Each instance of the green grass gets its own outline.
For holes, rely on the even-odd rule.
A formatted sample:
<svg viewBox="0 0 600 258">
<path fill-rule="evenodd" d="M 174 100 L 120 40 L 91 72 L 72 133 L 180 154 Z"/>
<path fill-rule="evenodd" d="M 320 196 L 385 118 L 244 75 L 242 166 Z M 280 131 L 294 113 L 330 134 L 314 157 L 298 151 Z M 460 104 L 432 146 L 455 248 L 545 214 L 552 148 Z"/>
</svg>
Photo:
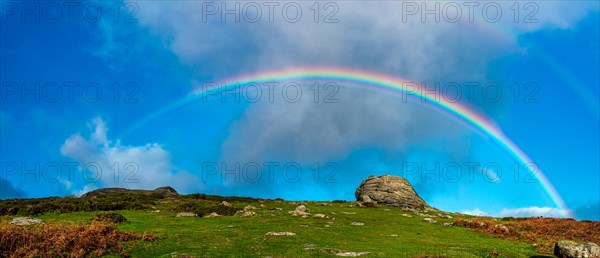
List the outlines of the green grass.
<svg viewBox="0 0 600 258">
<path fill-rule="evenodd" d="M 333 253 L 338 251 L 371 252 L 366 257 L 488 257 L 494 249 L 502 257 L 527 257 L 538 256 L 533 245 L 522 243 L 516 243 L 477 233 L 465 228 L 440 225 L 445 222 L 451 222 L 455 219 L 434 217 L 438 224 L 430 224 L 415 214 L 388 207 L 366 208 L 349 207 L 353 203 L 334 203 L 329 206 L 318 206 L 310 201 L 306 206 L 310 209 L 312 214 L 323 213 L 331 218 L 325 219 L 293 217 L 286 212 L 293 210 L 298 204 L 279 203 L 274 201 L 266 201 L 263 209 L 258 201 L 246 202 L 231 202 L 235 207 L 242 208 L 249 204 L 259 207 L 258 216 L 245 218 L 232 216 L 217 218 L 183 217 L 175 217 L 176 212 L 168 210 L 177 203 L 160 203 L 155 207 L 162 211 L 158 213 L 138 210 L 124 210 L 116 212 L 125 216 L 129 221 L 118 225 L 120 230 L 155 234 L 159 240 L 155 242 L 136 242 L 131 250 L 132 257 L 171 257 L 175 254 L 186 254 L 198 257 L 336 257 Z M 50 213 L 36 216 L 45 220 L 72 223 L 88 223 L 99 212 L 75 212 L 73 213 Z M 287 231 L 296 233 L 296 236 L 264 236 L 269 231 Z M 351 222 L 363 222 L 365 226 L 350 226 Z M 412 218 L 402 217 L 402 213 L 412 214 Z M 344 211 L 357 213 L 353 215 L 339 213 Z M 279 211 L 268 208 L 278 207 L 284 209 Z"/>
</svg>

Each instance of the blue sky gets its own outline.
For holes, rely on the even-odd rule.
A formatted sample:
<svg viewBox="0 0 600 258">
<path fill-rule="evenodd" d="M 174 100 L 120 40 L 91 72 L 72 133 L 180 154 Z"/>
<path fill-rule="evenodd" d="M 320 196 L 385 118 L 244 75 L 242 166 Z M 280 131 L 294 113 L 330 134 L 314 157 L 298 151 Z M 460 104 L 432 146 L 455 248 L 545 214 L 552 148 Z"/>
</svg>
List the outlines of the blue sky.
<svg viewBox="0 0 600 258">
<path fill-rule="evenodd" d="M 455 15 L 443 2 L 438 10 L 440 22 L 396 1 L 370 2 L 368 9 L 359 1 L 320 3 L 318 15 L 310 2 L 293 2 L 303 13 L 295 23 L 280 12 L 285 3 L 275 6 L 271 23 L 266 5 L 247 6 L 248 2 L 226 1 L 231 9 L 240 4 L 236 14 L 222 14 L 223 2 L 164 1 L 84 2 L 75 8 L 71 20 L 64 2 L 41 3 L 37 10 L 33 2 L 2 1 L 0 52 L 2 95 L 0 114 L 1 164 L 0 199 L 73 195 L 101 187 L 154 188 L 169 184 L 181 192 L 294 199 L 354 199 L 354 189 L 370 174 L 393 174 L 407 177 L 420 195 L 433 206 L 446 210 L 498 216 L 560 216 L 561 211 L 538 182 L 527 180 L 527 171 L 514 177 L 515 161 L 482 134 L 442 112 L 389 93 L 337 85 L 334 104 L 323 100 L 331 88 L 322 88 L 316 103 L 308 81 L 301 81 L 304 90 L 300 101 L 292 103 L 279 96 L 272 101 L 264 97 L 253 103 L 246 98 L 210 96 L 152 120 L 131 132 L 131 126 L 150 114 L 190 94 L 204 83 L 217 82 L 243 74 L 291 68 L 325 66 L 366 70 L 430 85 L 458 83 L 466 95 L 465 83 L 479 82 L 474 99 L 461 101 L 496 125 L 536 163 L 579 219 L 600 219 L 599 55 L 599 3 L 592 1 L 536 2 L 531 6 L 519 6 L 518 16 L 508 1 L 494 6 L 504 14 L 496 20 L 477 6 L 472 22 L 465 8 L 459 22 L 450 22 Z M 481 165 L 472 177 L 463 174 L 457 181 L 447 179 L 449 168 L 457 164 L 464 174 L 473 161 Z M 503 94 L 494 102 L 480 94 L 488 85 L 498 85 Z M 408 173 L 416 165 L 419 171 L 433 170 L 430 175 Z M 258 22 L 251 21 L 259 8 L 262 12 Z M 89 11 L 96 7 L 103 10 L 101 16 Z"/>
</svg>

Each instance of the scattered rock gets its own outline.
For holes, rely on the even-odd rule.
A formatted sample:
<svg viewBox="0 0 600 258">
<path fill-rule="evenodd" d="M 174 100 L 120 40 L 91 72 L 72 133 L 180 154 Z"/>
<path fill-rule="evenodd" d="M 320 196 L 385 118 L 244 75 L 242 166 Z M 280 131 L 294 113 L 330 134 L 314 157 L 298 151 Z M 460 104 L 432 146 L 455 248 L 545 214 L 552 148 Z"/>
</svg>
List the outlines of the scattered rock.
<svg viewBox="0 0 600 258">
<path fill-rule="evenodd" d="M 204 218 L 212 218 L 223 217 L 215 212 L 213 212 L 209 214 L 204 216 Z"/>
<path fill-rule="evenodd" d="M 424 218 L 423 220 L 433 224 L 433 223 L 437 223 L 437 221 L 431 218 Z"/>
<path fill-rule="evenodd" d="M 293 232 L 269 232 L 265 234 L 267 235 L 265 236 L 294 236 L 297 234 Z"/>
<path fill-rule="evenodd" d="M 365 224 L 361 222 L 353 222 L 349 225 L 356 226 L 362 226 Z"/>
<path fill-rule="evenodd" d="M 374 176 L 371 176 L 363 181 L 357 189 L 355 193 L 356 199 L 365 203 L 380 204 L 418 210 L 435 210 L 422 200 L 414 190 L 410 183 L 405 179 L 399 176 L 383 175 L 378 177 Z"/>
<path fill-rule="evenodd" d="M 310 215 L 312 214 L 308 213 L 311 211 L 304 206 L 305 205 L 301 205 L 297 207 L 296 208 L 294 211 L 291 211 L 287 212 L 293 215 L 291 216 L 300 216 L 305 218 Z"/>
<path fill-rule="evenodd" d="M 412 216 L 413 215 L 406 214 L 402 213 L 404 214 L 399 214 L 404 217 L 408 217 L 411 218 Z"/>
<path fill-rule="evenodd" d="M 590 243 L 585 243 L 579 244 L 576 242 L 568 240 L 561 240 L 557 242 L 554 249 L 554 253 L 557 257 L 562 258 L 570 258 L 593 257 L 600 257 L 600 246 L 594 243 L 588 242 Z"/>
<path fill-rule="evenodd" d="M 257 216 L 257 213 L 256 212 L 248 211 L 242 211 L 237 213 L 240 217 L 253 217 Z"/>
<path fill-rule="evenodd" d="M 226 201 L 222 201 L 220 204 L 227 207 L 231 207 L 231 204 Z"/>
<path fill-rule="evenodd" d="M 258 208 L 254 206 L 250 205 L 249 205 L 245 207 L 244 206 L 244 211 L 253 210 L 257 210 Z"/>
<path fill-rule="evenodd" d="M 393 237 L 398 237 L 398 235 L 396 234 L 391 234 L 388 236 Z"/>
<path fill-rule="evenodd" d="M 324 214 L 315 214 L 311 217 L 316 218 L 329 218 Z"/>
<path fill-rule="evenodd" d="M 427 214 L 417 212 L 416 214 L 419 216 L 428 218 L 432 218 L 435 217 L 435 216 Z"/>
<path fill-rule="evenodd" d="M 159 213 L 161 211 L 159 210 L 152 210 L 151 212 L 155 213 Z"/>
<path fill-rule="evenodd" d="M 336 256 L 349 257 L 356 257 L 368 254 L 371 252 L 340 252 L 335 254 Z"/>
<path fill-rule="evenodd" d="M 357 214 L 354 212 L 340 212 L 340 214 L 353 215 Z"/>
<path fill-rule="evenodd" d="M 475 228 L 487 228 L 488 226 L 485 222 L 481 221 L 476 221 L 465 219 L 457 219 L 454 223 L 454 225 L 462 227 Z"/>
<path fill-rule="evenodd" d="M 306 205 L 301 205 L 295 208 L 297 209 L 294 210 L 305 212 L 310 212 L 310 210 L 309 209 L 304 206 Z"/>
<path fill-rule="evenodd" d="M 15 225 L 26 226 L 30 225 L 43 224 L 44 222 L 40 219 L 28 217 L 16 217 L 15 219 L 14 217 L 10 223 L 10 224 Z"/>
<path fill-rule="evenodd" d="M 499 229 L 499 230 L 503 232 L 501 233 L 508 234 L 510 233 L 509 229 L 504 225 L 499 224 L 495 225 L 495 228 Z"/>
<path fill-rule="evenodd" d="M 454 224 L 450 223 L 444 223 L 441 225 L 446 226 L 451 226 Z"/>
<path fill-rule="evenodd" d="M 180 212 L 182 213 L 178 213 L 177 212 L 176 217 L 197 217 L 198 215 L 194 213 L 190 212 Z"/>
<path fill-rule="evenodd" d="M 274 208 L 270 208 L 270 210 L 275 210 L 280 211 L 283 209 L 281 208 L 276 207 Z"/>
</svg>

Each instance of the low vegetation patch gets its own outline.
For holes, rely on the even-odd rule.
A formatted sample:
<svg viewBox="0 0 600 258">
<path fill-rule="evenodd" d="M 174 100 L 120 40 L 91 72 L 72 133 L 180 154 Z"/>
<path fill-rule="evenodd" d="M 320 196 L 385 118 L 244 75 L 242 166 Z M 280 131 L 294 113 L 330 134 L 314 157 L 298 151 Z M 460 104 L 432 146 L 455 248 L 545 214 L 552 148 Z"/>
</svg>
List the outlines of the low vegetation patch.
<svg viewBox="0 0 600 258">
<path fill-rule="evenodd" d="M 128 242 L 141 240 L 146 241 L 155 241 L 154 235 L 145 234 L 141 235 L 134 233 L 117 231 L 116 226 L 99 223 L 93 223 L 90 225 L 75 225 L 71 226 L 46 224 L 42 226 L 36 226 L 24 227 L 4 224 L 0 226 L 0 257 L 100 257 L 104 255 L 113 254 L 119 255 L 124 257 L 128 257 L 126 243 Z"/>
<path fill-rule="evenodd" d="M 227 216 L 231 216 L 235 214 L 240 208 L 215 204 L 216 203 L 208 202 L 189 201 L 178 205 L 176 208 L 176 211 L 181 212 L 189 212 L 194 213 L 201 217 L 210 214 L 214 212 L 220 215 Z"/>
<path fill-rule="evenodd" d="M 117 213 L 107 212 L 97 214 L 93 219 L 92 217 L 92 221 L 96 221 L 100 222 L 117 224 L 122 223 L 127 221 L 127 219 L 122 215 Z"/>
<path fill-rule="evenodd" d="M 125 194 L 123 195 L 107 195 L 90 198 L 76 198 L 72 197 L 64 198 L 53 197 L 49 198 L 33 199 L 6 200 L 0 201 L 0 215 L 11 215 L 28 216 L 54 212 L 59 213 L 81 212 L 100 211 L 125 210 L 145 210 L 150 209 L 158 200 L 159 196 L 155 196 L 140 194 Z"/>
<path fill-rule="evenodd" d="M 569 239 L 600 244 L 600 222 L 586 221 L 578 221 L 571 219 L 541 218 L 505 219 L 498 221 L 491 219 L 478 218 L 476 219 L 467 219 L 457 218 L 453 225 L 475 229 L 477 231 L 495 236 L 501 238 L 516 241 L 524 241 L 538 246 L 538 252 L 548 254 L 552 254 L 554 245 L 558 240 Z"/>
</svg>

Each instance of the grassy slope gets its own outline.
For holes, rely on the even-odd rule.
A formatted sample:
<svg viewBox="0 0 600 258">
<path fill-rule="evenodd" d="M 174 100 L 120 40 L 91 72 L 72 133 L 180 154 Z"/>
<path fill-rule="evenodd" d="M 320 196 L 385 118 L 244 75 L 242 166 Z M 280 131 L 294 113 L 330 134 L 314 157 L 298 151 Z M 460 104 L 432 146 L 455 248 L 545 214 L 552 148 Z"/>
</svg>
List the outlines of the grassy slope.
<svg viewBox="0 0 600 258">
<path fill-rule="evenodd" d="M 337 250 L 360 252 L 371 252 L 367 257 L 487 257 L 494 249 L 502 257 L 528 257 L 538 255 L 532 245 L 512 242 L 477 233 L 465 228 L 439 225 L 444 222 L 451 222 L 455 219 L 435 218 L 439 224 L 431 224 L 424 222 L 422 217 L 397 209 L 384 207 L 372 208 L 353 208 L 349 203 L 326 206 L 318 206 L 314 203 L 305 204 L 312 214 L 323 213 L 331 218 L 325 219 L 293 217 L 286 212 L 294 209 L 298 204 L 279 203 L 274 201 L 265 201 L 266 207 L 255 211 L 259 216 L 246 218 L 236 217 L 206 218 L 185 217 L 177 218 L 174 212 L 120 211 L 130 222 L 119 225 L 119 230 L 153 233 L 159 237 L 159 241 L 152 243 L 140 242 L 135 245 L 131 253 L 133 257 L 170 257 L 174 254 L 187 254 L 199 257 L 231 256 L 252 257 L 288 257 L 309 256 L 330 257 Z M 88 223 L 97 212 L 77 212 L 62 214 L 46 214 L 39 217 L 45 220 L 73 223 Z M 282 236 L 264 236 L 268 231 L 289 231 L 298 234 L 292 237 Z M 247 203 L 235 202 L 233 206 L 242 207 L 250 204 L 260 208 L 259 202 Z M 165 210 L 171 204 L 159 204 L 156 209 Z M 350 222 L 364 222 L 365 226 L 351 226 Z M 273 211 L 268 208 L 281 207 L 283 211 Z M 401 216 L 404 212 L 414 216 L 410 218 Z M 340 214 L 344 211 L 357 214 Z M 314 250 L 304 250 L 308 247 Z M 398 237 L 389 236 L 394 234 Z"/>
</svg>

